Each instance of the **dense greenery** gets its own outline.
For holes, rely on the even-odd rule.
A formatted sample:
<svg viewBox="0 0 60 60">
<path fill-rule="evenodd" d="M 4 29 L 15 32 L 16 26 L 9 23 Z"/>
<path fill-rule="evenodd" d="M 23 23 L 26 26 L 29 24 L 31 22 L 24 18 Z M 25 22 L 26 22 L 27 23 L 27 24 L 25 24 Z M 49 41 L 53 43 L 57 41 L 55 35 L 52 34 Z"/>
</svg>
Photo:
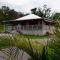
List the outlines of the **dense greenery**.
<svg viewBox="0 0 60 60">
<path fill-rule="evenodd" d="M 50 43 L 49 42 L 49 47 L 53 49 L 54 50 L 54 54 L 52 54 L 53 56 L 53 60 L 56 60 L 54 59 L 59 60 L 60 60 L 60 22 L 58 21 L 57 25 L 56 23 L 56 27 L 54 33 L 54 34 Z"/>
<path fill-rule="evenodd" d="M 23 36 L 30 39 L 41 39 L 48 38 L 50 36 L 44 35 L 19 35 L 19 37 Z"/>
<path fill-rule="evenodd" d="M 4 25 L 2 24 L 0 24 L 0 32 L 4 32 Z"/>
<path fill-rule="evenodd" d="M 56 13 L 51 17 L 55 20 L 58 20 L 56 19 L 60 20 L 60 13 Z"/>
<path fill-rule="evenodd" d="M 8 20 L 15 19 L 19 17 L 22 17 L 23 15 L 24 14 L 20 12 L 16 12 L 14 9 L 10 9 L 10 8 L 6 6 L 2 6 L 0 9 L 0 21 L 4 20 Z"/>
<path fill-rule="evenodd" d="M 28 38 L 27 38 L 23 36 L 19 37 L 18 35 L 14 37 L 13 35 L 13 37 L 9 35 L 10 36 L 8 36 L 4 35 L 6 36 L 1 37 L 3 36 L 0 36 L 1 40 L 0 38 L 0 50 L 3 51 L 2 49 L 11 47 L 18 47 L 16 48 L 21 49 L 30 55 L 33 60 L 41 59 L 42 57 L 41 58 L 42 54 L 41 55 L 42 51 L 44 45 L 39 44 L 35 43 L 33 43 L 33 41 Z M 11 49 L 12 49 L 13 48 L 11 48 Z M 13 57 L 13 56 L 12 55 L 12 57 Z"/>
</svg>

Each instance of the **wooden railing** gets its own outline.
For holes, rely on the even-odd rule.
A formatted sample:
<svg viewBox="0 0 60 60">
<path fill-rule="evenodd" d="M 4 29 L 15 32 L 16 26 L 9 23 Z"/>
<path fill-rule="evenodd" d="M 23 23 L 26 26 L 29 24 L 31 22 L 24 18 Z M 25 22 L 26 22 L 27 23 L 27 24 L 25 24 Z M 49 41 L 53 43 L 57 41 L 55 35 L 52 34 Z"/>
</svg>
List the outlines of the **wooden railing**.
<svg viewBox="0 0 60 60">
<path fill-rule="evenodd" d="M 25 30 L 37 30 L 42 29 L 42 25 L 22 25 L 20 29 Z"/>
<path fill-rule="evenodd" d="M 14 30 L 18 31 L 25 30 L 42 30 L 42 25 L 18 25 L 20 26 L 16 25 L 18 26 L 8 26 L 6 30 L 6 31 L 10 31 Z"/>
</svg>

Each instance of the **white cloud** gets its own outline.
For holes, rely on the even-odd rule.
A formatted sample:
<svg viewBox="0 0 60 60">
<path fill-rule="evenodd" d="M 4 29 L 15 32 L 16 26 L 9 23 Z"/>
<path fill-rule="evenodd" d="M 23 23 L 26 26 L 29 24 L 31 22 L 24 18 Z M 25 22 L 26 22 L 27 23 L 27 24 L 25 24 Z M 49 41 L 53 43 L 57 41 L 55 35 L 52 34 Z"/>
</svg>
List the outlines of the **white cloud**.
<svg viewBox="0 0 60 60">
<path fill-rule="evenodd" d="M 52 8 L 53 12 L 54 10 L 59 11 L 60 11 L 60 0 L 0 0 L 0 6 L 4 5 L 9 6 L 9 7 L 14 9 L 18 11 L 21 11 L 28 12 L 31 8 L 36 7 L 41 7 L 45 4 L 49 5 L 47 6 L 51 8 Z"/>
</svg>

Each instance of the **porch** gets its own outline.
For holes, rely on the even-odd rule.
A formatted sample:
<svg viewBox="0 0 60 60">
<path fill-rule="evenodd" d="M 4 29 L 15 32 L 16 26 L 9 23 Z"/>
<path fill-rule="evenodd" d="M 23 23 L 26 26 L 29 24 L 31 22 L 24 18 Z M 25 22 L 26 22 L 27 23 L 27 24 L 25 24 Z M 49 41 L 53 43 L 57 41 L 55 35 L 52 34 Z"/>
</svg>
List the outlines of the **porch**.
<svg viewBox="0 0 60 60">
<path fill-rule="evenodd" d="M 19 23 L 16 27 L 17 30 L 42 30 L 42 25 L 19 25 Z"/>
<path fill-rule="evenodd" d="M 42 25 L 23 25 L 17 24 L 19 25 L 13 25 L 15 26 L 10 25 L 6 25 L 6 27 L 5 31 L 7 31 L 11 33 L 12 31 L 16 31 L 14 33 L 16 32 L 24 34 L 35 34 L 39 35 L 37 34 L 42 34 Z"/>
</svg>

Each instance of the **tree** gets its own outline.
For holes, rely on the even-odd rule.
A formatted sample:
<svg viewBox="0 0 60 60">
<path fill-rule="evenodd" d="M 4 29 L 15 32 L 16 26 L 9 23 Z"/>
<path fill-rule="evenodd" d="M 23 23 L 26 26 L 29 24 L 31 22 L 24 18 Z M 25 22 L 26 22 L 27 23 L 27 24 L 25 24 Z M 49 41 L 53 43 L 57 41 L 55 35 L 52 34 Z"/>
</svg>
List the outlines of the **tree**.
<svg viewBox="0 0 60 60">
<path fill-rule="evenodd" d="M 49 18 L 50 16 L 51 8 L 47 8 L 47 7 L 46 3 L 43 7 L 43 9 L 44 17 Z"/>
<path fill-rule="evenodd" d="M 31 8 L 31 13 L 36 14 L 36 12 L 37 8 L 33 8 L 32 10 Z"/>
<path fill-rule="evenodd" d="M 41 17 L 45 16 L 44 15 L 40 8 L 33 8 L 35 9 L 31 9 L 31 13 L 35 14 Z"/>
<path fill-rule="evenodd" d="M 50 17 L 51 8 L 47 8 L 47 5 L 45 5 L 44 4 L 43 9 L 39 8 L 35 8 L 31 9 L 31 11 L 32 13 L 37 15 L 41 17 L 47 18 L 51 18 Z"/>
<path fill-rule="evenodd" d="M 10 9 L 8 8 L 10 7 L 2 6 L 1 8 L 1 12 L 2 16 L 0 16 L 1 18 L 1 20 L 6 20 L 8 17 L 8 13 Z"/>
<path fill-rule="evenodd" d="M 55 20 L 58 20 L 56 19 L 60 20 L 60 13 L 56 13 L 51 17 Z"/>
<path fill-rule="evenodd" d="M 17 12 L 13 9 L 10 9 L 10 8 L 6 6 L 2 6 L 0 9 L 0 21 L 3 20 L 12 20 L 23 16 L 25 15 L 21 12 Z"/>
</svg>

